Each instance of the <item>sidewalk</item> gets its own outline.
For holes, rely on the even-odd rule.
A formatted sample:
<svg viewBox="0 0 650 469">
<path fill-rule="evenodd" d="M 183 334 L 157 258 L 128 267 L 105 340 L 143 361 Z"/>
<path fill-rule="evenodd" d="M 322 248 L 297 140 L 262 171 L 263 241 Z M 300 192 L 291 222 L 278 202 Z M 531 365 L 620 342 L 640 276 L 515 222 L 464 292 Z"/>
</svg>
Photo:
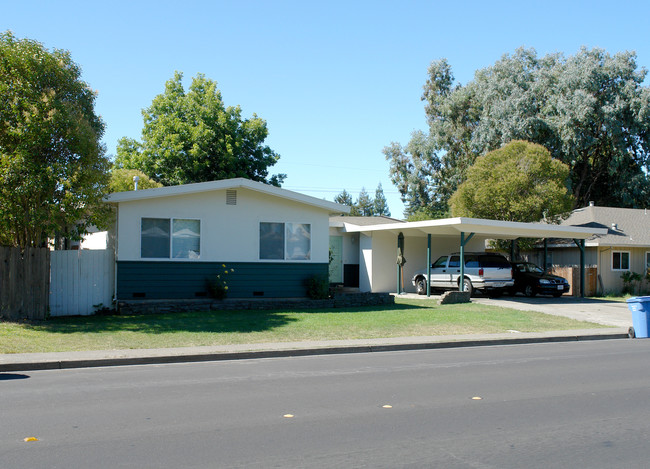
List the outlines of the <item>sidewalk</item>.
<svg viewBox="0 0 650 469">
<path fill-rule="evenodd" d="M 39 353 L 11 354 L 0 354 L 0 372 L 8 372 L 109 366 L 153 364 L 210 361 L 332 354 L 434 349 L 551 342 L 560 342 L 627 338 L 628 328 L 608 328 L 542 332 L 538 333 L 524 333 L 513 331 L 503 334 L 489 334 L 371 339 L 251 344 L 160 349 L 148 349 Z"/>
</svg>

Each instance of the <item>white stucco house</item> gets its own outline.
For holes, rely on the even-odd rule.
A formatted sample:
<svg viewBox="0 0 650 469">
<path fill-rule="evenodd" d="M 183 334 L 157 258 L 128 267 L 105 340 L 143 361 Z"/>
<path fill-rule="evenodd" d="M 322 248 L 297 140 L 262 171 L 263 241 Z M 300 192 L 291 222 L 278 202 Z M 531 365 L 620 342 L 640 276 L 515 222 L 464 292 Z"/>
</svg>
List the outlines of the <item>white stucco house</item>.
<svg viewBox="0 0 650 469">
<path fill-rule="evenodd" d="M 256 297 L 305 297 L 307 279 L 318 274 L 327 274 L 329 258 L 329 217 L 333 214 L 348 213 L 349 207 L 246 179 L 232 179 L 110 194 L 106 200 L 116 208 L 116 300 L 151 299 L 188 299 L 206 297 L 208 293 L 207 283 L 217 275 L 227 276 L 228 296 L 241 298 Z"/>
</svg>

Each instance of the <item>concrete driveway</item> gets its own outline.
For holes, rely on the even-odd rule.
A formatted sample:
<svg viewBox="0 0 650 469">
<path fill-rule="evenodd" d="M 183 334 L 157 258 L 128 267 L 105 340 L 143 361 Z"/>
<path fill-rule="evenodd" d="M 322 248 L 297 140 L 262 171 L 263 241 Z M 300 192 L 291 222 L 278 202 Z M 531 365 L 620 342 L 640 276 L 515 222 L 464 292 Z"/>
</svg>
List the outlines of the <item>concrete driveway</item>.
<svg viewBox="0 0 650 469">
<path fill-rule="evenodd" d="M 626 328 L 632 325 L 632 316 L 625 302 L 616 302 L 603 299 L 586 299 L 564 296 L 559 298 L 547 297 L 536 297 L 530 298 L 522 296 L 506 297 L 495 299 L 480 296 L 472 298 L 472 302 L 507 307 L 515 309 L 541 312 L 547 314 L 568 317 L 573 319 L 606 325 Z"/>
</svg>

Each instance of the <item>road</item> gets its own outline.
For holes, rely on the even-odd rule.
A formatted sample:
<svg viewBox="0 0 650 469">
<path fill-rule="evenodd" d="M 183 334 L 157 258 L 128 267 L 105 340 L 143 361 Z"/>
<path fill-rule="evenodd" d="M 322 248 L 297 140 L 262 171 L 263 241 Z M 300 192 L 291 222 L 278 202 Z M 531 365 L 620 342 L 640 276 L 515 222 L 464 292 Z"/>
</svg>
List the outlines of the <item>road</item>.
<svg viewBox="0 0 650 469">
<path fill-rule="evenodd" d="M 617 340 L 499 346 L 453 349 L 267 359 L 239 361 L 45 371 L 0 374 L 0 468 L 201 468 L 208 467 L 393 468 L 397 467 L 492 468 L 576 468 L 647 467 L 650 456 L 650 340 Z"/>
</svg>

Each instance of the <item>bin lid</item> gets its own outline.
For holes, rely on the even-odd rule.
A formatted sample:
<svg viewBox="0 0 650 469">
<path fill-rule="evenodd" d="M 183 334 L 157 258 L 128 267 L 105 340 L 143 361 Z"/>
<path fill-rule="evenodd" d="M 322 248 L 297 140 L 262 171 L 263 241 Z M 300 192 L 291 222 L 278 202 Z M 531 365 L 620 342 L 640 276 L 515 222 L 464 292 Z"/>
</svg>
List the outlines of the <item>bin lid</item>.
<svg viewBox="0 0 650 469">
<path fill-rule="evenodd" d="M 637 303 L 650 302 L 650 296 L 642 296 L 638 297 L 632 297 L 627 299 L 626 302 L 629 303 Z"/>
</svg>

